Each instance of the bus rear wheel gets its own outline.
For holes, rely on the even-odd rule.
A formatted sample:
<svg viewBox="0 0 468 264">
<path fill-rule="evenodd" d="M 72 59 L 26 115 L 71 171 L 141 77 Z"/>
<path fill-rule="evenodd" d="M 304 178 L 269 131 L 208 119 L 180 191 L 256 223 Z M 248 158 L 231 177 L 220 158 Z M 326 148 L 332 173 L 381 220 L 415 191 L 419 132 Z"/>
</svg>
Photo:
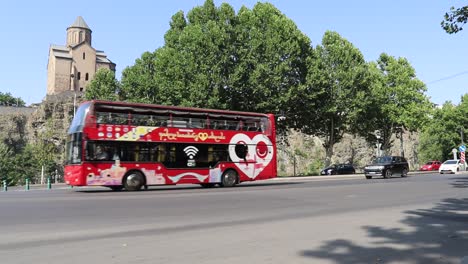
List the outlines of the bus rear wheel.
<svg viewBox="0 0 468 264">
<path fill-rule="evenodd" d="M 145 180 L 143 175 L 139 172 L 134 171 L 134 172 L 129 173 L 124 179 L 123 185 L 127 191 L 136 191 L 140 190 L 143 185 L 145 184 Z"/>
<path fill-rule="evenodd" d="M 224 172 L 221 178 L 221 181 L 220 186 L 223 187 L 231 187 L 235 186 L 238 181 L 238 175 L 236 171 L 231 169 Z"/>
</svg>

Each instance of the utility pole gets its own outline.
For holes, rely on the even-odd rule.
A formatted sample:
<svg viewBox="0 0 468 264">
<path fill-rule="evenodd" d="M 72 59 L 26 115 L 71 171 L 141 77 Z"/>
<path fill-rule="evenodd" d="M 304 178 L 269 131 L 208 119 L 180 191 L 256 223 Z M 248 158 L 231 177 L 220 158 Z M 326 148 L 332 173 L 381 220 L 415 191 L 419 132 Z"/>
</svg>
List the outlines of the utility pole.
<svg viewBox="0 0 468 264">
<path fill-rule="evenodd" d="M 466 163 L 465 151 L 466 147 L 464 143 L 464 135 L 463 133 L 464 127 L 461 127 L 460 130 L 461 141 L 461 145 L 459 149 L 460 151 L 460 158 L 462 165 L 462 170 L 466 170 L 467 169 L 465 165 Z"/>
<path fill-rule="evenodd" d="M 381 155 L 380 149 L 382 145 L 381 140 L 381 134 L 379 130 L 375 130 L 374 133 L 376 137 L 377 140 L 376 145 L 377 149 L 376 150 L 376 157 L 380 157 Z"/>
<path fill-rule="evenodd" d="M 460 129 L 461 142 L 463 146 L 464 144 L 464 133 L 463 132 L 464 128 L 462 126 Z"/>
<path fill-rule="evenodd" d="M 76 93 L 75 91 L 74 96 L 73 106 L 74 112 L 73 113 L 73 117 L 75 117 L 76 111 Z"/>
</svg>

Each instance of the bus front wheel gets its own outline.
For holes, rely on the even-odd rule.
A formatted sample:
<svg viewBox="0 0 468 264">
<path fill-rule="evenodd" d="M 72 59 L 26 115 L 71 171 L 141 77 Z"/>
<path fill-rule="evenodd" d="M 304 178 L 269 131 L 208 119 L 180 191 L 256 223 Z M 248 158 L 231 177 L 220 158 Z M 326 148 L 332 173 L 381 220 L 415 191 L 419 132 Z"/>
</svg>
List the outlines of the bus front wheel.
<svg viewBox="0 0 468 264">
<path fill-rule="evenodd" d="M 136 191 L 140 190 L 143 185 L 145 184 L 145 180 L 143 175 L 139 172 L 138 172 L 135 171 L 130 173 L 125 177 L 124 182 L 124 186 L 127 191 Z"/>
<path fill-rule="evenodd" d="M 231 187 L 235 186 L 238 180 L 238 175 L 236 171 L 231 169 L 224 172 L 222 176 L 220 186 L 223 187 Z"/>
</svg>

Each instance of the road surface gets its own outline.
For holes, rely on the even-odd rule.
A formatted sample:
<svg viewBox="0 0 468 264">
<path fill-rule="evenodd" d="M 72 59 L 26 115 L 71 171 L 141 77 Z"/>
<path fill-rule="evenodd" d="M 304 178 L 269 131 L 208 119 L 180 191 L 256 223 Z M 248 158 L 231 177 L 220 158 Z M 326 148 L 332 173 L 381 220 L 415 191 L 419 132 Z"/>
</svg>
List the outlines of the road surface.
<svg viewBox="0 0 468 264">
<path fill-rule="evenodd" d="M 431 174 L 420 174 L 404 178 L 366 180 L 361 177 L 297 180 L 280 180 L 242 184 L 237 187 L 205 189 L 190 185 L 152 188 L 141 192 L 112 192 L 105 189 L 81 189 L 41 190 L 0 192 L 0 263 L 139 263 L 372 263 L 459 263 L 462 257 L 468 255 L 468 174 L 447 175 Z"/>
</svg>

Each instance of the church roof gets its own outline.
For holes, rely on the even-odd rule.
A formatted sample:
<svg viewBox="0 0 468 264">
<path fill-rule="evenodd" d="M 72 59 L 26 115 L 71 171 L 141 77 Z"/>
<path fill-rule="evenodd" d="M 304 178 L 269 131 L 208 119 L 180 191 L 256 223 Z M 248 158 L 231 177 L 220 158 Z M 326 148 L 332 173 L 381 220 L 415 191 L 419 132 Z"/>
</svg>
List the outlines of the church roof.
<svg viewBox="0 0 468 264">
<path fill-rule="evenodd" d="M 91 30 L 84 20 L 81 16 L 78 16 L 75 21 L 69 28 L 82 28 L 86 29 Z"/>
<path fill-rule="evenodd" d="M 101 63 L 114 63 L 108 59 L 106 53 L 105 55 L 104 51 L 97 50 L 96 53 L 96 62 Z"/>
<path fill-rule="evenodd" d="M 50 47 L 51 50 L 53 55 L 58 58 L 71 59 L 73 58 L 70 51 L 70 48 L 60 45 L 56 45 L 52 44 Z M 104 51 L 100 50 L 96 50 L 96 61 L 97 63 L 114 64 L 111 60 L 107 58 L 107 56 Z M 78 45 L 84 44 L 84 42 L 80 44 Z M 76 47 L 75 45 L 72 49 Z"/>
<path fill-rule="evenodd" d="M 51 45 L 51 50 L 54 56 L 60 58 L 72 59 L 72 57 L 70 53 L 69 54 L 69 50 L 67 47 L 58 45 Z"/>
</svg>

